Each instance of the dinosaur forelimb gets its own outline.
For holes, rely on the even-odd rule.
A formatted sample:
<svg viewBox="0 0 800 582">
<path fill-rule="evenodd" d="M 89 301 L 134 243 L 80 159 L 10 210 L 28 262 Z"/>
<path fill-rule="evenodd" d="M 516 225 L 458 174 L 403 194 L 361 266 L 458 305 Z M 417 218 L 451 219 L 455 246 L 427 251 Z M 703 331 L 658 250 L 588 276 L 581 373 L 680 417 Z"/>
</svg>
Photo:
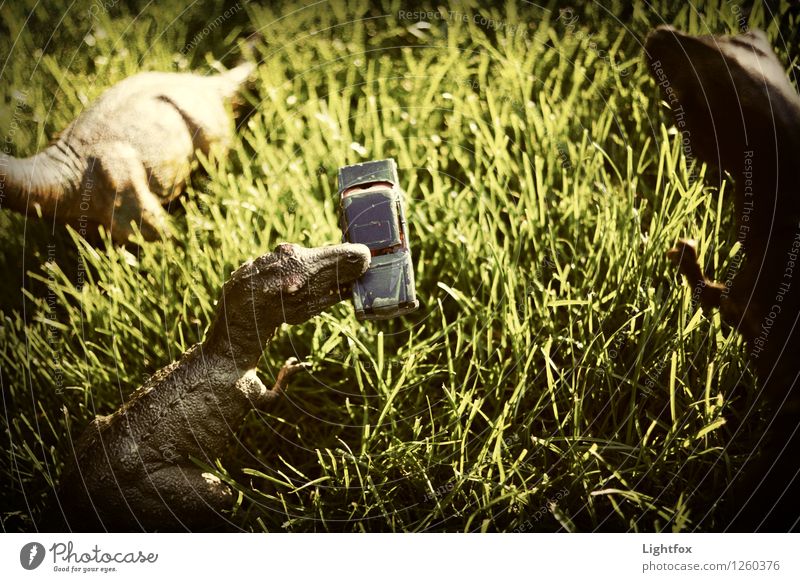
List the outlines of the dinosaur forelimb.
<svg viewBox="0 0 800 582">
<path fill-rule="evenodd" d="M 699 263 L 697 255 L 697 241 L 690 239 L 681 239 L 675 246 L 667 252 L 668 258 L 679 268 L 679 272 L 685 276 L 693 291 L 691 296 L 699 301 L 704 310 L 708 310 L 721 307 L 725 286 L 708 278 Z"/>
</svg>

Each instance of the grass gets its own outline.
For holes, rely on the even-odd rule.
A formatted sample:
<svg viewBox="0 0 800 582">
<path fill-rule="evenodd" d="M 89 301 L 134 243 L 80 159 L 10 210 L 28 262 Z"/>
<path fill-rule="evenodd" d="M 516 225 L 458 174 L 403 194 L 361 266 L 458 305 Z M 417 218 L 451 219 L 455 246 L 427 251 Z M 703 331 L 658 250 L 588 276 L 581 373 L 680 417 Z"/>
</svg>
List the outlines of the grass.
<svg viewBox="0 0 800 582">
<path fill-rule="evenodd" d="M 110 413 L 147 377 L 202 338 L 223 282 L 236 266 L 284 241 L 317 246 L 339 241 L 334 183 L 339 165 L 391 156 L 397 159 L 407 194 L 420 311 L 401 320 L 360 324 L 345 303 L 303 325 L 282 329 L 266 350 L 258 371 L 266 383 L 292 354 L 313 362 L 313 372 L 294 381 L 287 399 L 267 414 L 251 414 L 212 469 L 240 494 L 230 520 L 243 530 L 294 531 L 660 531 L 713 530 L 719 526 L 713 507 L 742 460 L 742 451 L 729 447 L 736 418 L 733 402 L 750 399 L 753 377 L 746 367 L 741 339 L 698 310 L 664 253 L 680 236 L 698 237 L 704 263 L 721 277 L 733 260 L 729 181 L 704 185 L 705 168 L 690 165 L 641 57 L 641 39 L 662 21 L 695 33 L 737 31 L 737 15 L 726 2 L 698 7 L 595 5 L 560 14 L 557 5 L 479 9 L 465 2 L 448 7 L 457 16 L 423 22 L 398 15 L 411 7 L 388 1 L 379 9 L 360 2 L 267 8 L 246 4 L 206 35 L 202 31 L 227 9 L 221 2 L 116 5 L 108 12 L 85 5 L 60 12 L 28 1 L 0 6 L 3 18 L 0 128 L 13 154 L 30 155 L 112 83 L 141 70 L 211 70 L 216 61 L 231 65 L 239 53 L 236 38 L 260 28 L 258 79 L 246 97 L 253 106 L 226 161 L 202 164 L 173 213 L 179 236 L 174 244 L 142 244 L 138 252 L 84 242 L 73 232 L 3 211 L 0 215 L 2 316 L 0 366 L 3 402 L 1 517 L 4 531 L 34 530 L 53 497 L 71 442 L 95 415 Z M 796 43 L 794 16 L 782 5 L 774 16 L 762 4 L 749 15 L 749 25 Z M 783 43 L 777 52 L 789 64 Z"/>
</svg>

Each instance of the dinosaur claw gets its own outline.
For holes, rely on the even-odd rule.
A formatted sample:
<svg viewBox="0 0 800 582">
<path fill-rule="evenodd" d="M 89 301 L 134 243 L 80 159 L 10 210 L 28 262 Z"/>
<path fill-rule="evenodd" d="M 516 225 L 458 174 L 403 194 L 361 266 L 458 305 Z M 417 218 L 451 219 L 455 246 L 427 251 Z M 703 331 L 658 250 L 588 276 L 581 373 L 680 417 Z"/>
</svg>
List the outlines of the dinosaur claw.
<svg viewBox="0 0 800 582">
<path fill-rule="evenodd" d="M 666 255 L 673 265 L 678 266 L 680 263 L 681 256 L 682 254 L 682 250 L 676 247 L 673 247 L 666 252 Z"/>
<path fill-rule="evenodd" d="M 678 268 L 679 273 L 686 277 L 688 283 L 694 289 L 693 293 L 699 293 L 698 298 L 705 309 L 719 307 L 725 286 L 710 279 L 706 276 L 698 261 L 697 252 L 698 242 L 693 239 L 680 239 L 675 246 L 667 252 L 667 256 Z"/>
<path fill-rule="evenodd" d="M 680 239 L 676 245 L 676 246 L 668 250 L 666 254 L 670 261 L 677 266 L 687 263 L 697 263 L 697 241 L 694 239 Z"/>
<path fill-rule="evenodd" d="M 283 374 L 287 376 L 291 376 L 297 373 L 311 368 L 311 363 L 306 361 L 300 361 L 294 357 L 289 357 L 285 362 L 281 369 L 280 374 Z"/>
<path fill-rule="evenodd" d="M 276 382 L 272 390 L 272 394 L 279 394 L 283 392 L 287 389 L 290 378 L 301 371 L 309 369 L 311 365 L 310 362 L 300 362 L 296 357 L 290 357 L 285 362 L 279 371 L 276 380 Z"/>
</svg>

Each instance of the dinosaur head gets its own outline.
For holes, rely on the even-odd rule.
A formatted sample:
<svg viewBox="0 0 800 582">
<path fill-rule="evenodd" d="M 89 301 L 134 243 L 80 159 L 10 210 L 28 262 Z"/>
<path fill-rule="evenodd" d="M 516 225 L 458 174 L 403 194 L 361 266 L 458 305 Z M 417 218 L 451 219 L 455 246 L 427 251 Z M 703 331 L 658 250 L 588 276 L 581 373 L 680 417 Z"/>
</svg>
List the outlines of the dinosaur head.
<svg viewBox="0 0 800 582">
<path fill-rule="evenodd" d="M 233 350 L 233 356 L 257 361 L 265 344 L 282 323 L 297 324 L 304 322 L 347 297 L 350 284 L 364 273 L 369 266 L 371 257 L 369 249 L 361 244 L 344 244 L 326 247 L 308 248 L 293 244 L 280 244 L 272 252 L 244 264 L 236 270 L 225 284 L 214 321 L 207 335 L 205 345 L 207 349 Z"/>
<path fill-rule="evenodd" d="M 280 321 L 292 324 L 302 323 L 343 299 L 345 293 L 349 293 L 351 283 L 365 272 L 369 266 L 371 257 L 369 249 L 365 245 L 355 244 L 345 244 L 334 246 L 308 249 L 294 244 L 279 244 L 272 255 L 278 258 L 272 267 L 278 274 L 279 281 L 276 298 Z"/>
<path fill-rule="evenodd" d="M 773 52 L 763 31 L 753 31 L 735 36 L 692 36 L 668 27 L 659 27 L 649 34 L 644 46 L 650 73 L 660 87 L 665 101 L 670 105 L 676 124 L 699 159 L 736 175 L 741 173 L 746 151 L 754 151 L 763 169 L 770 164 L 774 176 L 775 160 L 794 138 L 800 125 L 800 100 L 787 78 L 783 67 Z"/>
</svg>

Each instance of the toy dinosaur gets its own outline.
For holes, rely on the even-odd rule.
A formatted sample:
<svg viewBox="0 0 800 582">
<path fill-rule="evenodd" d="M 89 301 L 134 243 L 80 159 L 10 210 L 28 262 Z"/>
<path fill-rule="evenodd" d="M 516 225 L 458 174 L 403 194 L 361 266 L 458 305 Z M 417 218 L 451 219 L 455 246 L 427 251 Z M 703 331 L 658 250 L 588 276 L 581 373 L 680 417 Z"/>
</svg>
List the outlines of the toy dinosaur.
<svg viewBox="0 0 800 582">
<path fill-rule="evenodd" d="M 233 97 L 252 72 L 254 64 L 245 63 L 222 74 L 211 76 L 180 73 L 145 72 L 127 78 L 106 91 L 47 147 L 32 157 L 19 159 L 0 153 L 0 207 L 34 215 L 36 210 L 60 223 L 71 225 L 84 235 L 102 225 L 118 245 L 127 242 L 132 232 L 131 223 L 137 224 L 146 240 L 156 240 L 167 232 L 167 215 L 163 207 L 180 194 L 189 175 L 198 150 L 207 155 L 215 147 L 221 155 L 228 149 L 232 136 L 232 125 L 225 101 Z"/>
<path fill-rule="evenodd" d="M 158 371 L 113 414 L 96 418 L 74 446 L 74 460 L 62 476 L 59 499 L 69 529 L 103 531 L 206 529 L 224 523 L 223 511 L 232 507 L 234 497 L 229 487 L 213 475 L 202 471 L 192 459 L 212 465 L 251 409 L 265 409 L 279 397 L 291 376 L 305 367 L 294 359 L 288 360 L 278 374 L 276 384 L 268 390 L 256 375 L 255 368 L 266 344 L 282 323 L 300 324 L 341 300 L 343 287 L 360 277 L 370 265 L 370 250 L 362 244 L 348 244 L 312 249 L 282 243 L 274 251 L 239 267 L 225 284 L 217 311 L 203 342 L 187 350 L 180 360 Z"/>
<path fill-rule="evenodd" d="M 720 37 L 688 35 L 662 26 L 648 36 L 645 47 L 651 74 L 659 85 L 680 131 L 687 137 L 691 150 L 686 152 L 734 177 L 737 239 L 742 243 L 743 260 L 736 274 L 725 283 L 712 281 L 698 264 L 695 241 L 683 240 L 667 254 L 677 265 L 705 309 L 719 308 L 723 320 L 743 334 L 758 379 L 759 401 L 771 417 L 756 461 L 747 464 L 745 484 L 734 490 L 734 510 L 728 528 L 784 531 L 798 527 L 800 516 L 800 463 L 796 461 L 800 435 L 797 429 L 800 418 L 800 359 L 800 229 L 800 163 L 800 99 L 762 31 L 752 31 L 742 35 Z"/>
</svg>

